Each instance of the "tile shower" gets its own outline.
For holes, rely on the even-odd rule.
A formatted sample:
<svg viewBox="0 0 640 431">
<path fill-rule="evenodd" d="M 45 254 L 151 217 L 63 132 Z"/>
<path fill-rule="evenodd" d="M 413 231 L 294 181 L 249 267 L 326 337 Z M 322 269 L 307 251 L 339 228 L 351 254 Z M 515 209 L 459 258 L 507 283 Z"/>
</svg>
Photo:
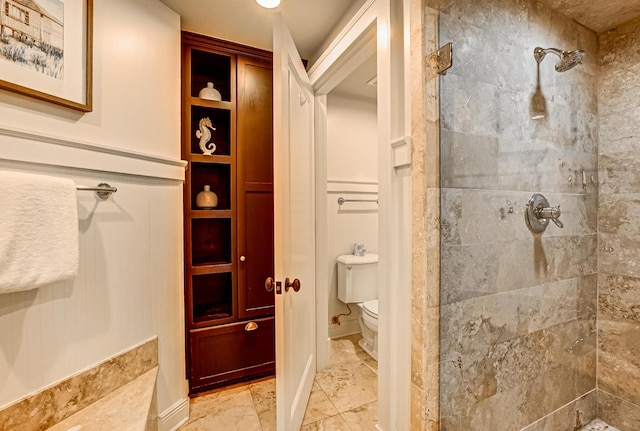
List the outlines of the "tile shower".
<svg viewBox="0 0 640 431">
<path fill-rule="evenodd" d="M 640 430 L 640 235 L 640 152 L 637 148 L 640 140 L 640 19 L 599 35 L 534 0 L 426 0 L 427 14 L 437 11 L 439 44 L 454 43 L 454 67 L 439 79 L 440 127 L 440 319 L 439 400 L 440 430 L 574 431 L 599 418 L 622 431 Z M 552 205 L 561 205 L 563 229 L 551 223 L 543 235 L 531 235 L 524 222 L 525 204 L 533 193 L 543 193 Z M 551 55 L 538 66 L 533 56 L 535 47 L 585 50 L 584 63 L 561 74 L 553 68 L 557 58 Z M 531 117 L 542 106 L 544 118 Z"/>
</svg>

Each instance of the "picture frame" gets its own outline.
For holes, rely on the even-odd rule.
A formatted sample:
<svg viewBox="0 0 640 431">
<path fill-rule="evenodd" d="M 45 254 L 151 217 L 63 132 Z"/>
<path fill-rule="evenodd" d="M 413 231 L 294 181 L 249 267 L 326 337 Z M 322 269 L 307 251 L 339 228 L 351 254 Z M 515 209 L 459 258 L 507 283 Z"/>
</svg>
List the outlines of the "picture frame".
<svg viewBox="0 0 640 431">
<path fill-rule="evenodd" d="M 92 112 L 93 14 L 93 0 L 0 0 L 0 88 L 78 111 L 85 112 Z"/>
</svg>

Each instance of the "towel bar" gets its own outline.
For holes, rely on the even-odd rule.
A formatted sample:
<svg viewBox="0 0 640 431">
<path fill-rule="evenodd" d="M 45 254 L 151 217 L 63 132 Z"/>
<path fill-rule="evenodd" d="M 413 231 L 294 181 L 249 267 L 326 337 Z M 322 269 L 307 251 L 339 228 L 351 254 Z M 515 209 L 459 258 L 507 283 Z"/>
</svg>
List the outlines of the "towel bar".
<svg viewBox="0 0 640 431">
<path fill-rule="evenodd" d="M 111 195 L 113 193 L 117 192 L 117 188 L 111 186 L 107 183 L 101 183 L 96 186 L 76 186 L 76 190 L 81 191 L 94 191 L 99 199 L 103 200 L 107 200 Z"/>
<path fill-rule="evenodd" d="M 378 199 L 344 199 L 343 197 L 339 197 L 337 201 L 339 206 L 340 205 L 344 204 L 346 202 L 375 202 L 376 204 L 378 203 Z"/>
</svg>

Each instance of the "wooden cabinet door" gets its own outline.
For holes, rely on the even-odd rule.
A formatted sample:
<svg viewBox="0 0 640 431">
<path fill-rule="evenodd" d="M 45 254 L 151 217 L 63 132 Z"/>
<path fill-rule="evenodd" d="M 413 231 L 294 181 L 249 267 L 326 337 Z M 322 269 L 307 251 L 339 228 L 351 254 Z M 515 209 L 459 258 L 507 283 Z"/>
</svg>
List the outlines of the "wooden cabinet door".
<svg viewBox="0 0 640 431">
<path fill-rule="evenodd" d="M 238 314 L 240 318 L 247 318 L 274 314 L 274 294 L 267 292 L 264 288 L 265 278 L 274 276 L 273 241 L 273 146 L 272 71 L 271 61 L 251 56 L 237 56 L 237 81 L 238 85 L 237 106 L 237 191 L 238 203 L 237 207 L 238 239 L 237 247 L 238 277 Z"/>
<path fill-rule="evenodd" d="M 220 385 L 258 375 L 271 374 L 275 368 L 274 317 L 268 317 L 254 320 L 190 330 L 191 367 L 190 389 L 192 393 L 216 385 Z"/>
</svg>

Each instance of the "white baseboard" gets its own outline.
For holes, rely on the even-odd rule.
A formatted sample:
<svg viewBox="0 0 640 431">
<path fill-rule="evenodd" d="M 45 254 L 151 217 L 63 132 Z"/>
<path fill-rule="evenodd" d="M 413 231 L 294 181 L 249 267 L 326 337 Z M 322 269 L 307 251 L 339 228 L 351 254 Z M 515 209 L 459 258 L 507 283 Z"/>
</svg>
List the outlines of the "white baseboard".
<svg viewBox="0 0 640 431">
<path fill-rule="evenodd" d="M 329 338 L 333 339 L 351 335 L 360 333 L 361 332 L 359 323 L 357 318 L 352 320 L 348 320 L 344 321 L 339 325 L 335 324 L 329 324 Z"/>
<path fill-rule="evenodd" d="M 158 422 L 158 431 L 176 431 L 189 420 L 189 398 L 186 398 L 179 401 L 159 415 Z"/>
</svg>

